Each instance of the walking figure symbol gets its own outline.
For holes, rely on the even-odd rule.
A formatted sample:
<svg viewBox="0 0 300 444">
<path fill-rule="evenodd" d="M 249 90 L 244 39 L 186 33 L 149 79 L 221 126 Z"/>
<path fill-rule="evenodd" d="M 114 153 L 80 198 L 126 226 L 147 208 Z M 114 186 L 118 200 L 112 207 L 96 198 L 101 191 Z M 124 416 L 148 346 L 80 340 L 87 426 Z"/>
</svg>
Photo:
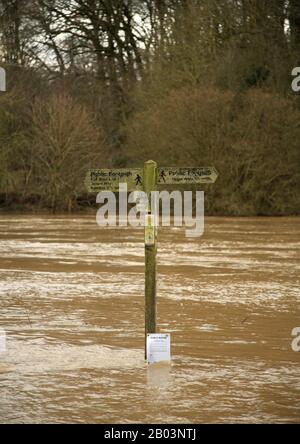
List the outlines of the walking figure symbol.
<svg viewBox="0 0 300 444">
<path fill-rule="evenodd" d="M 138 173 L 135 179 L 135 183 L 137 187 L 137 185 L 142 185 L 142 180 L 140 179 L 142 179 L 140 175 Z"/>
<path fill-rule="evenodd" d="M 165 182 L 167 181 L 165 179 L 166 175 L 164 171 L 163 169 L 160 174 L 160 178 Z"/>
</svg>

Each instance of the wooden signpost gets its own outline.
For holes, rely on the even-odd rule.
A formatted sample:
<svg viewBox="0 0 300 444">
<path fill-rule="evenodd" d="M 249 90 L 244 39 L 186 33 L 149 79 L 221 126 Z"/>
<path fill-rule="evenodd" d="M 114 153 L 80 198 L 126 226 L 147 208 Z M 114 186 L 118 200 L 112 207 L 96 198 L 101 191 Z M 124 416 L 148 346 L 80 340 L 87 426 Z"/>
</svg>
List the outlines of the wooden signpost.
<svg viewBox="0 0 300 444">
<path fill-rule="evenodd" d="M 86 180 L 86 187 L 89 192 L 111 191 L 118 192 L 120 183 L 126 183 L 128 191 L 144 191 L 148 197 L 148 215 L 146 215 L 145 232 L 145 359 L 147 354 L 146 343 L 147 334 L 156 333 L 156 256 L 157 250 L 156 235 L 157 231 L 154 225 L 154 217 L 151 210 L 151 192 L 156 191 L 157 186 L 166 185 L 180 185 L 210 183 L 214 183 L 218 177 L 218 173 L 214 167 L 185 168 L 179 167 L 174 167 L 158 168 L 156 162 L 150 160 L 144 163 L 144 168 L 124 169 L 95 169 L 87 171 Z"/>
</svg>

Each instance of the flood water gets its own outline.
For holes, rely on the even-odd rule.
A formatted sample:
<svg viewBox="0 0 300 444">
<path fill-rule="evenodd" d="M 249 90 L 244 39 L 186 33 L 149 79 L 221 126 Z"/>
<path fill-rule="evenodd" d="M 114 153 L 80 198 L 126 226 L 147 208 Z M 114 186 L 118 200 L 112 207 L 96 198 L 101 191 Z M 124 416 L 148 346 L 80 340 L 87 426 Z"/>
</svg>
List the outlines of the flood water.
<svg viewBox="0 0 300 444">
<path fill-rule="evenodd" d="M 300 353 L 292 350 L 292 330 L 300 325 L 299 261 L 300 257 L 300 218 L 206 218 L 205 233 L 201 238 L 187 239 L 182 228 L 164 228 L 159 230 L 158 261 L 158 331 L 171 333 L 172 353 L 172 366 L 146 366 L 144 359 L 144 258 L 143 231 L 130 228 L 108 229 L 98 228 L 93 214 L 82 216 L 0 216 L 0 327 L 7 335 L 7 351 L 0 353 L 0 422 L 11 423 L 45 422 L 112 423 L 290 422 L 300 422 Z"/>
</svg>

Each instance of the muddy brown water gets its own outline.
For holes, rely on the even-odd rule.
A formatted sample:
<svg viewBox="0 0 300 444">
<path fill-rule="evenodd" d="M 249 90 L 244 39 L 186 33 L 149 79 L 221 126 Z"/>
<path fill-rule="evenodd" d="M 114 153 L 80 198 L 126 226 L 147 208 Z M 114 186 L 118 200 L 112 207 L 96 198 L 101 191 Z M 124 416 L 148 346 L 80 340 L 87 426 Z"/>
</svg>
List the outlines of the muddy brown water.
<svg viewBox="0 0 300 444">
<path fill-rule="evenodd" d="M 74 217 L 7 216 L 0 215 L 0 328 L 7 334 L 7 351 L 0 354 L 0 422 L 11 423 L 46 422 L 109 423 L 290 422 L 300 422 L 300 354 L 291 350 L 292 330 L 300 325 L 299 260 L 300 256 L 300 218 L 206 218 L 205 234 L 199 239 L 186 239 L 183 229 L 160 228 L 158 260 L 158 331 L 171 333 L 172 349 L 172 366 L 148 368 L 144 361 L 143 347 L 144 335 L 144 268 L 143 231 L 130 228 L 99 229 L 93 215 Z"/>
</svg>

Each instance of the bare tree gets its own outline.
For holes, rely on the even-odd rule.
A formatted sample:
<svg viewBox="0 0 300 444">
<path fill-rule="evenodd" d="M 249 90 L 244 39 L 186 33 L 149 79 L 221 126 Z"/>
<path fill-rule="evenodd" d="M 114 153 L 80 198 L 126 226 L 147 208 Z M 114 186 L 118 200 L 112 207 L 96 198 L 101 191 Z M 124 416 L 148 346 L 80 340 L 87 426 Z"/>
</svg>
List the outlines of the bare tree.
<svg viewBox="0 0 300 444">
<path fill-rule="evenodd" d="M 28 134 L 29 140 L 33 147 L 35 155 L 35 181 L 32 185 L 42 197 L 44 202 L 50 206 L 53 211 L 66 208 L 70 211 L 74 205 L 76 198 L 83 190 L 84 176 L 86 169 L 101 161 L 103 140 L 99 131 L 93 123 L 93 119 L 84 107 L 73 101 L 70 97 L 63 95 L 54 95 L 46 102 L 37 99 L 33 106 L 31 130 Z"/>
<path fill-rule="evenodd" d="M 300 45 L 300 4 L 298 0 L 289 0 L 289 20 L 290 24 L 291 40 L 293 46 L 299 47 Z"/>
</svg>

